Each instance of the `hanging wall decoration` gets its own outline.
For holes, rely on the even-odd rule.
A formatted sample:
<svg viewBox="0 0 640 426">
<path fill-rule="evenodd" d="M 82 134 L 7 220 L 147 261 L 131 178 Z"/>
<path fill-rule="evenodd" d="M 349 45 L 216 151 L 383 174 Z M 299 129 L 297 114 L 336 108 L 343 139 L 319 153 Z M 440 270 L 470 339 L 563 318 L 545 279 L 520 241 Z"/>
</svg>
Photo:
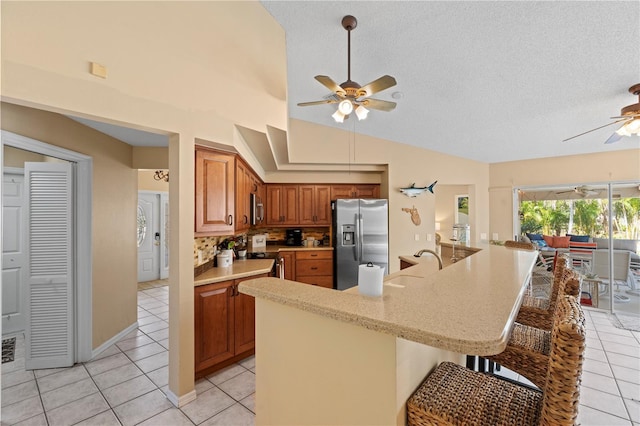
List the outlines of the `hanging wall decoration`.
<svg viewBox="0 0 640 426">
<path fill-rule="evenodd" d="M 438 181 L 434 181 L 431 185 L 423 187 L 416 187 L 414 182 L 411 186 L 403 188 L 400 188 L 400 192 L 401 192 L 411 198 L 415 197 L 426 191 L 430 191 L 433 195 L 434 191 L 434 187 Z"/>
<path fill-rule="evenodd" d="M 419 226 L 421 223 L 421 219 L 419 215 L 419 213 L 416 207 L 414 206 L 411 208 L 402 208 L 402 211 L 406 212 L 411 214 L 411 219 L 414 225 Z"/>
</svg>

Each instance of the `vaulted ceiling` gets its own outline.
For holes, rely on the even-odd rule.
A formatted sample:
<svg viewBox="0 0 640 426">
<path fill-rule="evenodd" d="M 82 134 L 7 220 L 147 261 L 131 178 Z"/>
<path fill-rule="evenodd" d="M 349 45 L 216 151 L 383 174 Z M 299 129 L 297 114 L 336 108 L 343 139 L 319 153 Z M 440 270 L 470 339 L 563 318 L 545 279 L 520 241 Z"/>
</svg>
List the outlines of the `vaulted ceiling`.
<svg viewBox="0 0 640 426">
<path fill-rule="evenodd" d="M 489 163 L 636 148 L 640 147 L 639 137 L 626 137 L 616 144 L 602 144 L 617 127 L 606 127 L 565 143 L 563 139 L 613 121 L 610 117 L 619 115 L 622 107 L 639 101 L 626 90 L 640 81 L 640 1 L 601 2 L 527 1 L 262 1 L 263 5 L 282 26 L 286 33 L 288 72 L 288 110 L 290 118 L 326 125 Z M 358 25 L 351 35 L 351 78 L 363 85 L 385 74 L 393 75 L 399 84 L 373 97 L 398 102 L 393 112 L 372 111 L 366 120 L 359 121 L 353 116 L 340 125 L 331 118 L 335 105 L 299 107 L 297 103 L 322 99 L 331 92 L 313 79 L 316 74 L 331 76 L 338 84 L 347 79 L 347 33 L 341 26 L 341 18 L 349 13 L 358 19 Z"/>
</svg>

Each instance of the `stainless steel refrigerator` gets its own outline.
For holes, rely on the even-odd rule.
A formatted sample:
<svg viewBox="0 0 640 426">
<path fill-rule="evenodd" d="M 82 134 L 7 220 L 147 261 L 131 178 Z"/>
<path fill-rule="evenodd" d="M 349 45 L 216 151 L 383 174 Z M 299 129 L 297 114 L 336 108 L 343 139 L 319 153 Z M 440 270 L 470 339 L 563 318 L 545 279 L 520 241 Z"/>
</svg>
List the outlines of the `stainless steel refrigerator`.
<svg viewBox="0 0 640 426">
<path fill-rule="evenodd" d="M 359 265 L 370 262 L 383 268 L 388 275 L 388 201 L 384 199 L 336 199 L 332 204 L 334 238 L 333 239 L 335 248 L 334 259 L 335 268 L 334 273 L 334 289 L 343 290 L 357 285 Z"/>
</svg>

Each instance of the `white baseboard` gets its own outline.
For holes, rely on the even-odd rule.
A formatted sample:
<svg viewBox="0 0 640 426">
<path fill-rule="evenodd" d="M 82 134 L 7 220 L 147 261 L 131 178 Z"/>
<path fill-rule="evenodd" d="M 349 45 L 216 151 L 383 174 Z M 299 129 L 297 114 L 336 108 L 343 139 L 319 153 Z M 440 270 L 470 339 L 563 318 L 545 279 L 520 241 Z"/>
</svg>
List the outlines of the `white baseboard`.
<svg viewBox="0 0 640 426">
<path fill-rule="evenodd" d="M 196 391 L 195 389 L 190 392 L 178 398 L 171 390 L 168 390 L 166 394 L 167 398 L 175 407 L 180 408 L 196 399 Z"/>
<path fill-rule="evenodd" d="M 138 328 L 138 323 L 137 321 L 132 324 L 114 336 L 92 351 L 91 359 L 95 358 L 98 355 L 104 351 L 117 342 L 125 336 Z"/>
</svg>

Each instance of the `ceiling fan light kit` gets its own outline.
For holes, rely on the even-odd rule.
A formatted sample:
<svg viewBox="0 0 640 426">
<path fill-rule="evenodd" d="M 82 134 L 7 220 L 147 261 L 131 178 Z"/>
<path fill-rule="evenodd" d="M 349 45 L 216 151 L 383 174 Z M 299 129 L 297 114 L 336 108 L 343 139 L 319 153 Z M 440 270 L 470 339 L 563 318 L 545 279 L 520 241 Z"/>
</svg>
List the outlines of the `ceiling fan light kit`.
<svg viewBox="0 0 640 426">
<path fill-rule="evenodd" d="M 611 118 L 616 119 L 616 121 L 587 131 L 563 140 L 563 141 L 567 141 L 602 128 L 618 123 L 622 123 L 621 127 L 616 130 L 604 143 L 609 144 L 616 142 L 625 136 L 631 136 L 636 135 L 640 136 L 640 83 L 629 87 L 629 92 L 639 97 L 639 102 L 625 107 L 621 109 L 621 116 Z"/>
<path fill-rule="evenodd" d="M 298 103 L 298 106 L 307 106 L 338 103 L 338 109 L 332 116 L 336 122 L 342 123 L 354 110 L 358 120 L 362 120 L 366 119 L 369 111 L 366 107 L 383 111 L 390 111 L 396 108 L 397 103 L 378 99 L 368 98 L 373 94 L 394 86 L 397 84 L 395 78 L 389 75 L 385 75 L 369 83 L 364 86 L 360 86 L 357 82 L 351 80 L 350 70 L 351 58 L 351 31 L 357 27 L 357 19 L 351 15 L 347 15 L 342 18 L 341 24 L 348 34 L 348 43 L 347 80 L 339 85 L 333 81 L 330 77 L 322 75 L 316 75 L 315 79 L 329 89 L 334 92 L 330 98 L 321 101 L 317 101 Z"/>
</svg>

